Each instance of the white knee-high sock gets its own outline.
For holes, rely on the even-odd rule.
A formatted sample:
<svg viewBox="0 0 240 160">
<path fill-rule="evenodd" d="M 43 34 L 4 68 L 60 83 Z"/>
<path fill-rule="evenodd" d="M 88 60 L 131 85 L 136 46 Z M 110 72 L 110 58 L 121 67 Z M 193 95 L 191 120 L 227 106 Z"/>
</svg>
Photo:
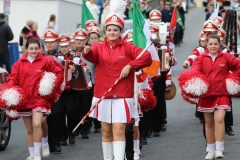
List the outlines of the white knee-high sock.
<svg viewBox="0 0 240 160">
<path fill-rule="evenodd" d="M 34 155 L 39 154 L 40 156 L 41 146 L 42 145 L 41 142 L 34 142 Z"/>
<path fill-rule="evenodd" d="M 124 160 L 125 150 L 126 142 L 124 141 L 114 141 L 113 144 L 113 150 L 114 160 Z"/>
<path fill-rule="evenodd" d="M 103 156 L 104 160 L 113 160 L 113 143 L 111 142 L 102 142 Z"/>
</svg>

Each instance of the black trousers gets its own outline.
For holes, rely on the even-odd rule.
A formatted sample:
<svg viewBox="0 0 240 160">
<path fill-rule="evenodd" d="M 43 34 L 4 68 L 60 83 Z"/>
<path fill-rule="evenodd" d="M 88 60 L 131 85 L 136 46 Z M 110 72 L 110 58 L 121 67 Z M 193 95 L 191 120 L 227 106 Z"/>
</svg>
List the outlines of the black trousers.
<svg viewBox="0 0 240 160">
<path fill-rule="evenodd" d="M 48 142 L 50 147 L 56 145 L 60 145 L 61 137 L 62 139 L 62 134 L 64 129 L 62 128 L 62 124 L 60 123 L 62 120 L 63 115 L 64 117 L 64 111 L 63 106 L 60 101 L 56 101 L 58 102 L 54 103 L 51 109 L 51 113 L 48 117 L 47 115 L 48 132 Z M 60 98 L 62 97 L 61 95 Z"/>
<path fill-rule="evenodd" d="M 134 139 L 133 134 L 134 133 L 133 130 L 133 126 L 134 124 L 132 123 L 128 123 L 130 124 L 126 124 L 125 134 L 126 142 L 126 146 L 125 151 L 127 160 L 133 160 L 134 156 L 134 152 L 133 150 L 134 146 L 133 142 L 134 144 L 133 139 Z"/>
<path fill-rule="evenodd" d="M 73 111 L 70 113 L 66 113 L 68 114 L 63 115 L 61 124 L 62 124 L 63 131 L 61 140 L 67 140 L 69 136 L 74 136 L 73 132 L 72 134 L 73 129 L 77 126 L 75 126 L 76 122 L 75 121 L 75 112 L 77 111 Z"/>
<path fill-rule="evenodd" d="M 77 110 L 75 114 L 75 119 L 76 125 L 80 122 L 83 117 L 87 114 L 91 107 L 93 95 L 93 89 L 89 90 L 78 91 L 77 98 L 78 102 L 77 103 L 78 105 Z M 91 127 L 92 122 L 92 118 L 88 117 L 87 116 L 85 123 L 80 125 L 80 127 L 76 130 L 78 131 L 82 134 L 87 134 L 88 131 Z"/>
<path fill-rule="evenodd" d="M 151 114 L 148 110 L 148 112 L 144 112 L 143 115 L 143 117 L 140 117 L 139 126 L 140 137 L 143 138 L 143 137 L 146 138 L 149 130 L 151 130 Z"/>
<path fill-rule="evenodd" d="M 163 73 L 162 78 L 153 80 L 154 86 L 153 88 L 154 94 L 155 95 L 157 99 L 157 103 L 154 109 L 149 111 L 151 114 L 151 129 L 153 132 L 155 131 L 159 132 L 161 129 L 161 127 L 164 123 L 164 121 L 167 117 L 166 104 L 165 97 L 166 81 L 166 77 Z"/>
<path fill-rule="evenodd" d="M 230 112 L 226 112 L 225 119 L 225 128 L 227 128 L 233 126 L 233 111 L 232 113 L 233 110 L 232 105 L 232 101 L 230 97 L 230 101 L 231 111 Z"/>
<path fill-rule="evenodd" d="M 57 123 L 60 123 L 62 131 L 61 138 L 61 140 L 67 140 L 70 135 L 74 135 L 72 133 L 72 131 L 75 127 L 76 124 L 75 119 L 75 114 L 77 107 L 77 91 L 73 90 L 65 90 L 62 94 L 59 100 L 60 106 L 61 104 L 61 108 L 63 108 L 63 113 L 61 119 L 62 120 Z"/>
<path fill-rule="evenodd" d="M 98 122 L 98 120 L 94 118 L 93 120 L 94 128 L 101 128 L 101 124 L 99 120 Z"/>
</svg>

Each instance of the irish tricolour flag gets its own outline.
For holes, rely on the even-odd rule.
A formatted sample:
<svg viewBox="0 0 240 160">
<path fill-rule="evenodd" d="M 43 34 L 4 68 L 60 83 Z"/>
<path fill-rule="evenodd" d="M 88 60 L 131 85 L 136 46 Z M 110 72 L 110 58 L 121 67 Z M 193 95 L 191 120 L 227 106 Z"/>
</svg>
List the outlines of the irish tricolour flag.
<svg viewBox="0 0 240 160">
<path fill-rule="evenodd" d="M 133 43 L 143 49 L 150 43 L 151 32 L 150 31 L 146 21 L 145 20 L 143 16 L 136 0 L 133 0 Z M 160 61 L 155 47 L 153 45 L 147 50 L 151 53 L 152 59 L 152 63 L 150 67 L 147 67 L 142 70 L 147 74 L 151 76 L 157 76 L 158 74 L 158 70 L 160 65 Z"/>
</svg>

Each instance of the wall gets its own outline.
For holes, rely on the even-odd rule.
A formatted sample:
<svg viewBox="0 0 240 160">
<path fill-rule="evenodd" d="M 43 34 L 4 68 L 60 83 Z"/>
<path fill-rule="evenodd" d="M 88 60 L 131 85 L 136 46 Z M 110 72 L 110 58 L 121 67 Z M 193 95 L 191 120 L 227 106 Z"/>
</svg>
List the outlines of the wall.
<svg viewBox="0 0 240 160">
<path fill-rule="evenodd" d="M 9 24 L 13 31 L 14 35 L 14 40 L 11 42 L 19 42 L 19 39 L 20 33 L 22 29 L 25 25 L 27 20 L 31 19 L 37 22 L 38 24 L 38 34 L 42 37 L 47 26 L 48 21 L 51 14 L 55 14 L 57 18 L 56 30 L 60 33 L 71 33 L 75 31 L 77 23 L 80 23 L 81 13 L 81 3 L 77 0 L 11 0 L 11 12 L 9 18 Z M 0 0 L 0 13 L 4 12 L 3 11 L 3 0 Z"/>
<path fill-rule="evenodd" d="M 81 5 L 76 3 L 72 3 L 65 1 L 59 1 L 58 6 L 58 17 L 62 17 L 58 20 L 59 33 L 71 33 L 75 32 L 76 28 L 77 28 L 77 24 L 79 24 L 81 19 Z"/>
</svg>

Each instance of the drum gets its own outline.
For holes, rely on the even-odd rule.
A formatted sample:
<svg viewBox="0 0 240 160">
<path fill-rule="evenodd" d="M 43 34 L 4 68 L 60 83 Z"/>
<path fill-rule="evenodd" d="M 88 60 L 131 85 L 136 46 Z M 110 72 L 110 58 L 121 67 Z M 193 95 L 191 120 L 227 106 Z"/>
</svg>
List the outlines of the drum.
<svg viewBox="0 0 240 160">
<path fill-rule="evenodd" d="M 88 90 L 92 88 L 91 75 L 84 66 L 85 65 L 75 64 L 76 71 L 76 75 L 73 78 L 72 85 L 72 89 L 77 90 Z"/>
</svg>

